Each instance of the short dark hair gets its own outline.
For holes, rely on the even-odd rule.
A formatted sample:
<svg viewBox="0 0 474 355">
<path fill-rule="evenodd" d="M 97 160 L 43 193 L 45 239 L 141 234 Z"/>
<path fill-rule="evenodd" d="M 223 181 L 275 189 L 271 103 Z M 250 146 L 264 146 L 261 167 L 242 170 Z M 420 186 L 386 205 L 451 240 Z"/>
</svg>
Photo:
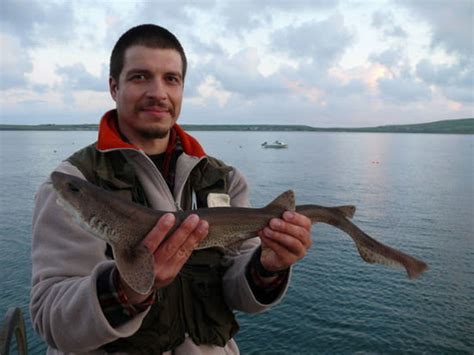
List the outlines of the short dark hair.
<svg viewBox="0 0 474 355">
<path fill-rule="evenodd" d="M 177 38 L 171 32 L 164 28 L 153 24 L 143 24 L 130 29 L 121 36 L 115 45 L 111 53 L 109 75 L 118 82 L 120 74 L 123 68 L 125 51 L 130 47 L 136 45 L 141 45 L 152 48 L 167 49 L 174 49 L 180 54 L 182 62 L 183 80 L 185 76 L 187 67 L 187 59 L 183 48 Z"/>
</svg>

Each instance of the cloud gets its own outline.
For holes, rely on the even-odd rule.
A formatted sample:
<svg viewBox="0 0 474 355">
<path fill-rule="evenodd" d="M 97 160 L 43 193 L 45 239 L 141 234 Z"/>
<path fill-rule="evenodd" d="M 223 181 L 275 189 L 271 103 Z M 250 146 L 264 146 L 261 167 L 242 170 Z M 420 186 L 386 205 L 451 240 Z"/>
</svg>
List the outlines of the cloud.
<svg viewBox="0 0 474 355">
<path fill-rule="evenodd" d="M 395 23 L 394 17 L 391 11 L 375 11 L 372 16 L 372 26 L 377 29 L 382 31 L 383 36 L 387 37 L 404 38 L 408 36 L 406 31 L 400 26 Z"/>
<path fill-rule="evenodd" d="M 294 13 L 309 12 L 315 12 L 333 9 L 338 6 L 338 1 L 334 0 L 320 0 L 316 1 L 312 0 L 284 1 L 262 0 L 257 1 L 231 1 L 223 2 L 224 5 L 220 7 L 219 17 L 222 18 L 225 26 L 239 33 L 251 31 L 259 27 L 271 25 L 275 15 L 279 14 L 283 14 L 287 17 Z"/>
<path fill-rule="evenodd" d="M 268 75 L 263 75 L 259 68 L 261 63 L 261 56 L 259 50 L 253 47 L 247 47 L 232 55 L 224 54 L 220 56 L 214 57 L 207 61 L 197 62 L 192 65 L 188 72 L 185 85 L 186 96 L 198 99 L 202 92 L 198 90 L 205 83 L 213 82 L 214 87 L 220 87 L 226 94 L 240 96 L 245 100 L 254 100 L 258 99 L 262 96 L 269 95 L 276 97 L 289 93 L 285 77 L 279 72 Z"/>
<path fill-rule="evenodd" d="M 309 21 L 299 25 L 292 25 L 276 31 L 272 35 L 272 46 L 274 50 L 288 53 L 294 59 L 298 59 L 302 57 L 309 59 L 314 63 L 323 68 L 328 68 L 340 58 L 348 46 L 352 44 L 354 40 L 354 36 L 344 25 L 344 21 L 342 15 L 334 15 L 323 21 Z"/>
<path fill-rule="evenodd" d="M 176 30 L 189 27 L 189 25 L 195 23 L 195 19 L 194 16 L 195 12 L 204 12 L 209 11 L 216 6 L 216 0 L 202 0 L 198 1 L 190 0 L 176 0 L 174 1 L 146 1 L 138 3 L 136 14 L 133 25 L 136 25 L 144 23 L 153 23 L 168 28 L 173 32 Z M 115 34 L 120 33 L 113 29 Z"/>
<path fill-rule="evenodd" d="M 14 89 L 3 92 L 0 96 L 0 123 L 34 124 L 47 123 L 63 123 L 67 124 L 80 123 L 92 123 L 97 122 L 99 117 L 107 110 L 111 107 L 111 100 L 108 93 L 104 92 L 80 91 L 75 91 L 47 90 L 40 92 L 33 92 L 29 90 L 17 89 Z"/>
<path fill-rule="evenodd" d="M 28 52 L 23 49 L 18 38 L 5 34 L 0 33 L 0 46 L 2 53 L 0 56 L 0 90 L 4 90 L 19 87 L 26 86 L 28 83 L 28 79 L 26 75 L 31 71 L 33 67 L 32 60 Z"/>
<path fill-rule="evenodd" d="M 32 109 L 43 122 L 60 122 L 68 118 L 78 122 L 97 119 L 106 109 L 113 107 L 107 88 L 107 69 L 110 52 L 119 35 L 131 27 L 143 23 L 156 23 L 167 28 L 178 36 L 188 54 L 189 70 L 186 79 L 183 115 L 192 120 L 186 123 L 294 122 L 326 126 L 355 126 L 390 123 L 403 118 L 407 123 L 428 117 L 439 119 L 471 116 L 473 111 L 473 91 L 472 32 L 472 3 L 462 0 L 421 2 L 402 0 L 387 0 L 382 6 L 371 1 L 341 2 L 326 0 L 275 1 L 177 0 L 111 2 L 39 0 L 0 0 L 0 91 L 0 118 L 30 120 Z"/>
<path fill-rule="evenodd" d="M 108 66 L 103 64 L 101 74 L 100 76 L 95 76 L 88 72 L 82 63 L 77 63 L 67 66 L 59 66 L 56 68 L 56 72 L 62 79 L 61 89 L 76 90 L 82 91 L 82 90 L 103 92 L 108 90 Z"/>
<path fill-rule="evenodd" d="M 373 53 L 369 56 L 369 60 L 376 63 L 379 63 L 387 67 L 394 67 L 400 64 L 400 62 L 402 59 L 402 50 L 399 48 L 390 48 L 380 53 Z"/>
<path fill-rule="evenodd" d="M 442 63 L 438 64 L 429 59 L 423 59 L 416 64 L 412 70 L 411 65 L 408 58 L 403 55 L 401 50 L 396 48 L 391 48 L 381 53 L 375 54 L 371 54 L 369 58 L 372 62 L 381 64 L 386 69 L 388 74 L 378 79 L 377 86 L 385 98 L 401 102 L 412 102 L 431 97 L 428 93 L 433 90 L 451 100 L 456 102 L 468 104 L 474 102 L 474 64 L 457 61 L 449 64 Z"/>
<path fill-rule="evenodd" d="M 473 62 L 467 64 L 458 62 L 454 64 L 434 64 L 431 60 L 425 59 L 418 63 L 416 70 L 418 76 L 426 83 L 437 86 L 440 91 L 448 98 L 454 101 L 466 103 L 470 103 L 474 102 L 474 66 Z"/>
<path fill-rule="evenodd" d="M 185 49 L 188 57 L 188 52 L 194 52 L 197 57 L 201 60 L 206 57 L 218 57 L 225 56 L 225 52 L 220 44 L 213 40 L 209 41 L 192 33 L 186 36 L 182 39 L 180 41 Z"/>
<path fill-rule="evenodd" d="M 264 76 L 259 70 L 260 60 L 259 51 L 255 48 L 245 48 L 232 56 L 224 60 L 217 60 L 211 67 L 211 72 L 222 84 L 225 89 L 243 96 L 252 99 L 260 95 L 277 95 L 286 91 L 280 77 L 277 75 Z"/>
<path fill-rule="evenodd" d="M 41 43 L 51 43 L 51 41 L 57 41 L 64 42 L 70 39 L 74 33 L 75 23 L 74 18 L 73 3 L 68 1 L 62 2 L 57 2 L 34 0 L 2 0 L 0 3 L 0 21 L 2 32 L 19 37 L 21 41 L 22 45 L 38 45 Z"/>
<path fill-rule="evenodd" d="M 208 100 L 217 101 L 219 107 L 221 108 L 225 107 L 228 101 L 232 94 L 223 88 L 221 83 L 211 76 L 207 76 L 196 88 L 195 92 L 195 96 L 189 99 L 188 101 L 202 106 L 206 106 L 210 101 Z"/>
<path fill-rule="evenodd" d="M 383 77 L 378 80 L 378 86 L 380 91 L 384 98 L 388 100 L 400 103 L 404 103 L 417 102 L 423 100 L 430 100 L 431 96 L 431 91 L 425 84 L 416 80 L 416 79 L 409 76 L 400 76 L 393 78 L 387 78 Z"/>
<path fill-rule="evenodd" d="M 192 116 L 193 122 L 205 123 L 214 122 L 255 123 L 269 122 L 283 124 L 293 121 L 313 125 L 341 125 L 341 119 L 345 114 L 347 107 L 351 107 L 351 120 L 358 120 L 362 121 L 368 119 L 362 112 L 367 110 L 367 101 L 372 95 L 367 84 L 359 78 L 349 78 L 341 79 L 342 76 L 332 75 L 319 70 L 315 63 L 302 63 L 297 68 L 288 66 L 281 68 L 275 74 L 265 77 L 258 70 L 259 58 L 255 49 L 248 48 L 222 61 L 222 67 L 214 66 L 214 62 L 210 67 L 214 68 L 212 80 L 208 80 L 207 84 L 213 84 L 205 94 L 201 91 L 185 102 L 183 114 L 186 120 Z M 359 112 L 358 116 L 352 114 L 356 107 Z"/>
<path fill-rule="evenodd" d="M 411 78 L 386 78 L 380 81 L 379 86 L 386 97 L 398 100 L 408 99 L 412 95 L 414 99 L 427 97 L 426 88 L 430 87 L 438 93 L 443 95 L 448 99 L 459 103 L 470 104 L 474 103 L 474 85 L 473 81 L 474 73 L 474 63 L 472 59 L 473 51 L 473 41 L 472 20 L 474 13 L 473 3 L 470 1 L 458 0 L 454 2 L 434 0 L 430 2 L 430 7 L 422 2 L 401 0 L 397 2 L 410 10 L 410 14 L 414 21 L 422 21 L 428 24 L 431 37 L 429 41 L 432 50 L 442 48 L 451 60 L 447 62 L 438 63 L 432 57 L 421 59 L 414 67 L 414 73 L 419 80 Z M 397 59 L 396 49 L 391 49 L 378 55 L 371 55 L 370 59 L 391 67 L 396 67 Z M 384 28 L 384 23 L 393 23 L 393 15 L 379 12 L 373 15 L 373 25 L 378 28 Z M 406 95 L 401 92 L 406 89 Z M 398 61 L 400 66 L 400 57 Z"/>
<path fill-rule="evenodd" d="M 431 46 L 434 48 L 440 47 L 445 49 L 448 53 L 453 52 L 458 54 L 465 58 L 472 58 L 474 45 L 473 30 L 473 26 L 474 6 L 472 0 L 458 0 L 454 1 L 436 0 L 431 0 L 429 5 L 423 1 L 399 0 L 399 3 L 411 10 L 415 16 L 427 22 L 431 28 Z"/>
</svg>

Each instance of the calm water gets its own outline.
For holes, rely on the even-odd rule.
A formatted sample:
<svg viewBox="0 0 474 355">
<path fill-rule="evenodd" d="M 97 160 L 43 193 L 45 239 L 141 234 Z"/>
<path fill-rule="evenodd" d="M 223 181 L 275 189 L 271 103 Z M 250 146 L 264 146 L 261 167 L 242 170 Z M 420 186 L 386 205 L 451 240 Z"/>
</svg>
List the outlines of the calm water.
<svg viewBox="0 0 474 355">
<path fill-rule="evenodd" d="M 194 132 L 208 152 L 240 168 L 246 175 L 252 187 L 252 204 L 262 206 L 284 190 L 291 188 L 296 191 L 298 203 L 315 203 L 323 205 L 355 204 L 358 208 L 354 221 L 365 231 L 379 240 L 423 259 L 429 264 L 430 270 L 415 281 L 408 281 L 403 270 L 370 265 L 361 261 L 351 240 L 341 232 L 324 224 L 313 227 L 314 246 L 307 257 L 296 267 L 290 289 L 284 301 L 269 312 L 259 315 L 238 315 L 242 328 L 237 339 L 243 354 L 388 353 L 474 353 L 474 254 L 474 136 L 341 133 L 258 133 Z M 79 148 L 95 140 L 95 132 L 0 132 L 0 191 L 1 195 L 0 232 L 0 317 L 12 306 L 21 306 L 26 315 L 30 353 L 43 354 L 45 346 L 32 330 L 28 312 L 30 276 L 30 236 L 33 196 L 38 186 L 60 161 Z M 261 149 L 260 143 L 276 139 L 287 141 L 290 148 L 286 150 Z"/>
</svg>

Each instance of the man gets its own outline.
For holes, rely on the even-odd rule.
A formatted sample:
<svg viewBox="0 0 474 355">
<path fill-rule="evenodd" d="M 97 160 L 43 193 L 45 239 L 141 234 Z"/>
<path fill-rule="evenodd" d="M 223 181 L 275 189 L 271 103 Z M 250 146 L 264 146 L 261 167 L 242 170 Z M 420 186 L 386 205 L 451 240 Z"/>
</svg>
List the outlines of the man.
<svg viewBox="0 0 474 355">
<path fill-rule="evenodd" d="M 269 308 L 283 297 L 289 281 L 290 267 L 304 256 L 311 244 L 310 219 L 293 212 L 285 212 L 282 217 L 273 219 L 257 236 L 242 244 L 238 250 L 219 251 L 212 249 L 192 251 L 208 232 L 208 223 L 191 214 L 168 239 L 163 238 L 176 222 L 172 214 L 165 214 L 142 241 L 155 257 L 155 288 L 149 295 L 137 294 L 124 282 L 115 266 L 111 249 L 105 243 L 80 228 L 55 201 L 57 197 L 49 179 L 38 191 L 33 222 L 33 271 L 30 310 L 34 327 L 49 344 L 48 353 L 102 353 L 111 352 L 155 354 L 165 353 L 186 354 L 226 354 L 239 353 L 233 337 L 239 328 L 232 311 L 260 312 Z M 187 64 L 185 54 L 178 40 L 166 29 L 153 25 L 142 25 L 130 29 L 118 40 L 111 54 L 109 88 L 117 108 L 106 113 L 100 122 L 98 142 L 73 154 L 56 169 L 78 176 L 135 202 L 155 209 L 170 210 L 222 206 L 249 206 L 246 180 L 239 171 L 206 154 L 198 142 L 175 124 L 180 113 Z"/>
</svg>

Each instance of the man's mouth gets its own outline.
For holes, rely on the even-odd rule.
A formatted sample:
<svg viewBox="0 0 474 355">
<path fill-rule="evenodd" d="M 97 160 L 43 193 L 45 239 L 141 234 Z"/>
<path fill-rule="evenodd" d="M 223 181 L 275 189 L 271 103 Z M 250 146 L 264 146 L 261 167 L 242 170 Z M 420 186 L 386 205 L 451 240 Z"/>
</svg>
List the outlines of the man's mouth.
<svg viewBox="0 0 474 355">
<path fill-rule="evenodd" d="M 147 112 L 154 112 L 158 113 L 169 112 L 169 110 L 167 107 L 155 106 L 145 106 L 147 107 L 142 107 L 141 110 Z"/>
</svg>

